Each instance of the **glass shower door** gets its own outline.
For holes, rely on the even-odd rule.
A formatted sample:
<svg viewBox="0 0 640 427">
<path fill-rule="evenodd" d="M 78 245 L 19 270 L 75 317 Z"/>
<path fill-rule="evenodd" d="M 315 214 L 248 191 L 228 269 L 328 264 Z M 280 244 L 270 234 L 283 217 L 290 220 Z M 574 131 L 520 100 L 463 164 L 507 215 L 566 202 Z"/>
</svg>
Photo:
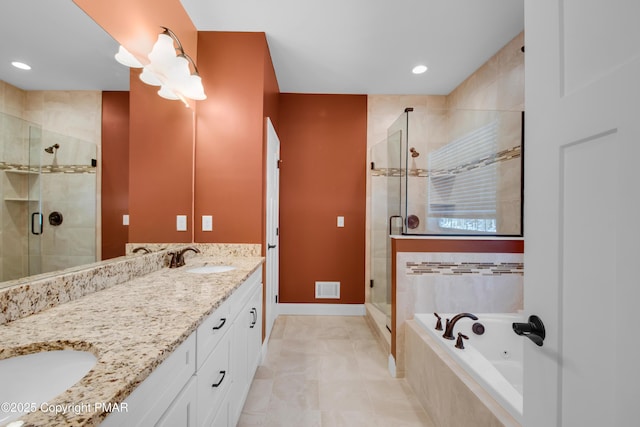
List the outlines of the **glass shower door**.
<svg viewBox="0 0 640 427">
<path fill-rule="evenodd" d="M 26 232 L 28 245 L 27 250 L 27 266 L 28 270 L 23 276 L 33 275 L 42 273 L 41 264 L 41 237 L 43 230 L 43 219 L 41 199 L 41 189 L 40 185 L 42 141 L 42 128 L 32 125 L 28 125 L 28 143 L 29 157 L 28 192 L 29 224 Z"/>
<path fill-rule="evenodd" d="M 406 184 L 404 178 L 406 171 L 407 112 L 404 112 L 387 131 L 387 139 L 375 145 L 371 151 L 372 166 L 371 195 L 372 201 L 371 224 L 371 289 L 370 300 L 386 317 L 387 328 L 391 331 L 391 235 L 402 234 L 405 226 L 402 214 L 406 200 L 405 194 Z"/>
</svg>

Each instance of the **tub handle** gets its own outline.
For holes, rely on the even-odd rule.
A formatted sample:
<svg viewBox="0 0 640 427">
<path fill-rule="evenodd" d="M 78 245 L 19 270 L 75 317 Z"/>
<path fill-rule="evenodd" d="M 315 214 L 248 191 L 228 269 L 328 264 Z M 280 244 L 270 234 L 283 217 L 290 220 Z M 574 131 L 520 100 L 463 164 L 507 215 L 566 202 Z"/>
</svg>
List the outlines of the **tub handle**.
<svg viewBox="0 0 640 427">
<path fill-rule="evenodd" d="M 437 318 L 437 322 L 435 328 L 435 330 L 442 331 L 443 329 L 442 325 L 441 318 L 438 314 L 434 312 L 434 316 Z"/>
<path fill-rule="evenodd" d="M 455 347 L 459 349 L 465 349 L 463 340 L 465 339 L 467 340 L 470 338 L 460 332 L 458 333 L 458 337 L 456 341 Z"/>
<path fill-rule="evenodd" d="M 518 335 L 526 336 L 534 342 L 537 346 L 542 346 L 545 338 L 545 329 L 543 323 L 539 317 L 535 315 L 531 315 L 528 319 L 528 323 L 513 323 L 512 326 L 514 332 Z"/>
</svg>

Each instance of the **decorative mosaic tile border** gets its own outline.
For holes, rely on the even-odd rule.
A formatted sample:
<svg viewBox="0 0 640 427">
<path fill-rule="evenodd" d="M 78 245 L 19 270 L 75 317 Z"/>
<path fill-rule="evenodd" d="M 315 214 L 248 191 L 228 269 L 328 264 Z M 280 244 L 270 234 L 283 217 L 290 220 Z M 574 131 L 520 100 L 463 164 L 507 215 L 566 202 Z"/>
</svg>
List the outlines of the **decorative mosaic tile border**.
<svg viewBox="0 0 640 427">
<path fill-rule="evenodd" d="M 436 262 L 427 261 L 423 262 L 406 262 L 406 275 L 413 275 L 437 274 L 442 275 L 467 275 L 465 274 L 488 276 L 509 275 L 523 275 L 524 271 L 524 264 L 520 263 L 508 262 L 504 263 L 498 262 Z"/>
<path fill-rule="evenodd" d="M 0 170 L 13 171 L 36 174 L 40 173 L 45 174 L 55 173 L 88 174 L 96 174 L 96 167 L 89 165 L 60 165 L 56 166 L 50 165 L 44 165 L 39 168 L 32 166 L 0 162 Z"/>
<path fill-rule="evenodd" d="M 521 157 L 521 146 L 519 145 L 498 152 L 496 153 L 456 167 L 445 170 L 436 170 L 430 171 L 427 169 L 409 169 L 408 175 L 415 177 L 425 177 L 452 176 L 481 167 Z M 374 168 L 372 171 L 372 176 L 383 176 L 400 177 L 405 176 L 405 170 L 397 168 Z"/>
<path fill-rule="evenodd" d="M 96 174 L 96 167 L 89 165 L 68 165 L 56 166 L 48 165 L 46 166 L 42 166 L 41 173 L 46 174 L 54 173 L 77 174 Z"/>
</svg>

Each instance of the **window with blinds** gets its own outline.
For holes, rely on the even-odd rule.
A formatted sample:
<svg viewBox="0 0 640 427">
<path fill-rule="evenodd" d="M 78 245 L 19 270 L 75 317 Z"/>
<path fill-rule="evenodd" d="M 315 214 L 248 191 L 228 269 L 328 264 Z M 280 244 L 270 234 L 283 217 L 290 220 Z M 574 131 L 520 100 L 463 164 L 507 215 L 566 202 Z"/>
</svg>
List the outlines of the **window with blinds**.
<svg viewBox="0 0 640 427">
<path fill-rule="evenodd" d="M 431 153 L 429 160 L 429 174 L 428 213 L 431 224 L 437 223 L 438 228 L 461 231 L 496 233 L 497 165 L 496 160 L 498 128 L 500 123 L 496 120 L 458 139 Z"/>
</svg>

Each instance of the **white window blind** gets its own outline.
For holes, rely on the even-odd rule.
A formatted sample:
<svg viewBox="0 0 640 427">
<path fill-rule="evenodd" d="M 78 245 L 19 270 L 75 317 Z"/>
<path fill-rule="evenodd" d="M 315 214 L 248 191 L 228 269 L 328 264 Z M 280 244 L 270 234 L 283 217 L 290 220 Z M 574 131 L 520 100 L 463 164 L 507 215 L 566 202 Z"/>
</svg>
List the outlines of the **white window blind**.
<svg viewBox="0 0 640 427">
<path fill-rule="evenodd" d="M 439 227 L 481 232 L 495 232 L 496 220 L 497 165 L 495 161 L 497 145 L 498 121 L 493 121 L 431 153 L 429 160 L 429 176 L 428 211 L 431 218 L 438 219 Z"/>
</svg>

